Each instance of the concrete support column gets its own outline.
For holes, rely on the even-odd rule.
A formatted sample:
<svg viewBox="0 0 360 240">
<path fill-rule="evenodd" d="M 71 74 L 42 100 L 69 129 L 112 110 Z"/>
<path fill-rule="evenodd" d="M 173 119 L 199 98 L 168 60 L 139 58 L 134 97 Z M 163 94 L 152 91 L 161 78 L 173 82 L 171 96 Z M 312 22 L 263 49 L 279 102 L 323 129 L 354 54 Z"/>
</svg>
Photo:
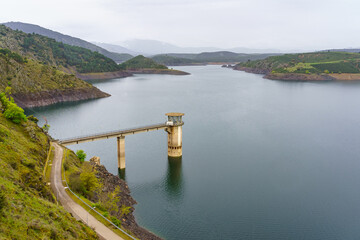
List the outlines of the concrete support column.
<svg viewBox="0 0 360 240">
<path fill-rule="evenodd" d="M 182 126 L 169 126 L 168 129 L 168 156 L 171 157 L 181 157 L 182 155 Z"/>
<path fill-rule="evenodd" d="M 118 169 L 125 169 L 125 137 L 123 136 L 119 136 L 121 137 L 117 137 L 117 141 L 118 157 Z"/>
</svg>

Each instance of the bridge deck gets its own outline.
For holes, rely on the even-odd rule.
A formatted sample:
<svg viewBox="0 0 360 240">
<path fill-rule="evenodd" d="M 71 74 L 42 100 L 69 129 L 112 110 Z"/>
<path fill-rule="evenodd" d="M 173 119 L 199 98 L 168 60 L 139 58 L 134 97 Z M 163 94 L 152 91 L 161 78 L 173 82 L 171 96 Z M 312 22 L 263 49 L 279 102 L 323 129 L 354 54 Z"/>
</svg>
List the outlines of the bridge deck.
<svg viewBox="0 0 360 240">
<path fill-rule="evenodd" d="M 135 128 L 127 129 L 116 131 L 106 132 L 98 134 L 83 136 L 76 137 L 74 138 L 70 138 L 59 140 L 59 143 L 65 146 L 68 145 L 76 144 L 93 141 L 98 140 L 124 136 L 131 135 L 143 132 L 147 132 L 161 129 L 165 129 L 169 126 L 164 123 L 160 123 L 162 124 L 157 124 L 146 126 Z"/>
</svg>

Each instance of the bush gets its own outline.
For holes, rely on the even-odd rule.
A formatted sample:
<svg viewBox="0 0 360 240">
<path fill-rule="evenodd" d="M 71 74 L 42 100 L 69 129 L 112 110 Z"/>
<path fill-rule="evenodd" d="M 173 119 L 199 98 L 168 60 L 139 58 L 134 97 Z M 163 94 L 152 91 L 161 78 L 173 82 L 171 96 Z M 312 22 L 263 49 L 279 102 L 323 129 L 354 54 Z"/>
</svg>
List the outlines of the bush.
<svg viewBox="0 0 360 240">
<path fill-rule="evenodd" d="M 19 123 L 22 121 L 27 121 L 27 119 L 23 109 L 16 105 L 13 98 L 9 97 L 11 93 L 11 89 L 10 87 L 6 87 L 5 92 L 0 93 L 0 100 L 5 110 L 3 114 L 5 118 L 9 119 L 15 123 Z"/>
<path fill-rule="evenodd" d="M 0 212 L 2 212 L 2 211 L 7 204 L 6 197 L 4 192 L 0 192 Z"/>
<path fill-rule="evenodd" d="M 76 153 L 77 157 L 79 158 L 81 162 L 84 162 L 86 158 L 86 153 L 82 150 L 78 150 Z"/>
<path fill-rule="evenodd" d="M 112 216 L 111 215 L 110 219 L 112 222 L 112 224 L 113 222 L 116 226 L 121 227 L 121 221 L 116 218 Z"/>
<path fill-rule="evenodd" d="M 70 188 L 76 192 L 77 192 L 84 195 L 86 194 L 86 190 L 80 178 L 80 174 L 78 173 L 72 173 L 69 177 L 69 184 Z"/>
<path fill-rule="evenodd" d="M 13 122 L 18 124 L 22 121 L 27 121 L 26 115 L 24 114 L 24 110 L 16 105 L 15 103 L 10 102 L 7 107 L 3 114 L 5 118 L 9 119 Z"/>
</svg>

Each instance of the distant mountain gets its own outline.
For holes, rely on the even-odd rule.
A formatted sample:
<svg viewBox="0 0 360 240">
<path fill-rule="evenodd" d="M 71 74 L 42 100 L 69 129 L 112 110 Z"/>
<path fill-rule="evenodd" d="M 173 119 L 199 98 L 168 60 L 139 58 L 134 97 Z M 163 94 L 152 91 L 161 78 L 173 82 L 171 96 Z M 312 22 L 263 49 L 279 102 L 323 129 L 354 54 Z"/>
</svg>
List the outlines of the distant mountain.
<svg viewBox="0 0 360 240">
<path fill-rule="evenodd" d="M 131 58 L 132 56 L 128 54 L 122 54 L 111 52 L 96 45 L 81 39 L 73 37 L 57 32 L 47 29 L 37 25 L 19 22 L 7 22 L 2 24 L 14 30 L 18 30 L 22 31 L 26 33 L 34 33 L 54 39 L 58 42 L 61 42 L 69 45 L 76 46 L 84 48 L 100 53 L 116 62 L 122 62 L 127 60 Z"/>
<path fill-rule="evenodd" d="M 128 54 L 128 56 L 132 56 L 129 59 L 133 57 L 133 56 L 140 55 L 140 53 L 138 52 L 133 51 L 119 45 L 111 44 L 107 43 L 93 42 L 94 44 L 107 50 L 111 52 L 119 53 L 124 54 Z"/>
<path fill-rule="evenodd" d="M 157 55 L 151 58 L 159 63 L 167 65 L 182 65 L 201 64 L 205 64 L 211 62 L 242 62 L 250 60 L 256 60 L 263 59 L 270 56 L 279 55 L 277 54 L 251 54 L 237 53 L 225 51 L 219 51 L 217 52 L 205 52 L 197 54 L 185 54 L 173 53 Z"/>
<path fill-rule="evenodd" d="M 169 43 L 153 40 L 136 39 L 134 40 L 130 40 L 113 44 L 114 45 L 118 44 L 125 47 L 130 50 L 139 53 L 143 54 L 146 56 L 157 55 L 161 54 L 174 53 L 196 53 L 196 54 L 204 52 L 212 52 L 227 51 L 237 53 L 245 53 L 249 54 L 260 53 L 279 53 L 284 52 L 276 49 L 255 49 L 239 47 L 235 48 L 203 47 L 180 47 Z M 111 50 L 102 45 L 99 45 L 109 50 Z"/>
<path fill-rule="evenodd" d="M 337 52 L 347 52 L 360 53 L 360 48 L 349 48 L 345 49 L 334 49 L 324 50 L 322 51 Z"/>
<path fill-rule="evenodd" d="M 141 53 L 147 56 L 160 54 L 171 53 L 195 53 L 217 51 L 222 50 L 218 48 L 208 47 L 180 47 L 169 43 L 153 40 L 134 39 L 136 40 L 131 40 L 125 41 L 120 44 L 121 45 L 133 51 Z"/>
</svg>

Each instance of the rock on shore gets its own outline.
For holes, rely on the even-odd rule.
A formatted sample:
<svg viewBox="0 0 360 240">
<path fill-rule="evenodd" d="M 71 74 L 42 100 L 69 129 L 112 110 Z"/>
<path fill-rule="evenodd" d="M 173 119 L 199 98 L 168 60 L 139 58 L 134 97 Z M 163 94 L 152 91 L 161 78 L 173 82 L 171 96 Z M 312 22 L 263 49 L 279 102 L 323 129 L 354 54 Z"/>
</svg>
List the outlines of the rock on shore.
<svg viewBox="0 0 360 240">
<path fill-rule="evenodd" d="M 118 177 L 108 172 L 102 164 L 101 166 L 98 158 L 93 158 L 89 161 L 96 171 L 96 176 L 100 181 L 102 183 L 103 187 L 102 191 L 108 193 L 113 193 L 118 186 L 121 190 L 118 194 L 120 198 L 119 202 L 117 204 L 118 207 L 116 211 L 111 212 L 111 214 L 117 216 L 118 219 L 121 219 L 122 223 L 122 227 L 132 232 L 137 238 L 144 240 L 162 240 L 159 237 L 138 225 L 133 214 L 134 210 L 135 210 L 133 206 L 137 203 L 130 194 L 130 191 L 126 182 Z M 120 210 L 122 205 L 128 206 L 132 206 L 129 213 L 123 216 Z M 96 195 L 94 195 L 94 201 L 98 200 Z"/>
<path fill-rule="evenodd" d="M 12 96 L 18 105 L 24 108 L 44 106 L 62 102 L 76 101 L 83 100 L 101 98 L 108 97 L 111 95 L 101 91 L 95 87 L 88 87 L 90 88 L 70 89 L 58 90 L 38 91 L 40 92 L 16 93 L 12 94 Z"/>
</svg>

